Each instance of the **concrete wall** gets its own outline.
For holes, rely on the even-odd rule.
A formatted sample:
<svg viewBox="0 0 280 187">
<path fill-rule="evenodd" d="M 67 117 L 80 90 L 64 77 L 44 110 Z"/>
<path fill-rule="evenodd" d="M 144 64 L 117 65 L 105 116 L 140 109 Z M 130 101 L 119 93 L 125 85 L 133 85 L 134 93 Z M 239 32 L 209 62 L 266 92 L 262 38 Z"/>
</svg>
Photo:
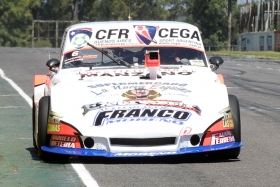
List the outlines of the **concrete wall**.
<svg viewBox="0 0 280 187">
<path fill-rule="evenodd" d="M 275 49 L 274 41 L 275 43 L 274 36 L 274 31 L 269 31 L 267 32 L 255 32 L 243 33 L 238 36 L 238 50 L 241 51 L 274 51 Z"/>
</svg>

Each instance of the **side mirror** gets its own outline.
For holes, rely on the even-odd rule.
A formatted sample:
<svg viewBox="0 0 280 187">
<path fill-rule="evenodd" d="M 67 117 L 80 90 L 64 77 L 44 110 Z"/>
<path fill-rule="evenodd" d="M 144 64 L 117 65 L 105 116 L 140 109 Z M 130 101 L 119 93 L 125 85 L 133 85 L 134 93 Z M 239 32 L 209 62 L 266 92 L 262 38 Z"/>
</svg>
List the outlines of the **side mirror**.
<svg viewBox="0 0 280 187">
<path fill-rule="evenodd" d="M 58 67 L 60 65 L 60 61 L 59 63 L 58 59 L 53 58 L 49 60 L 48 60 L 46 64 L 46 66 L 48 66 L 50 71 L 57 72 L 56 68 L 54 67 Z"/>
<path fill-rule="evenodd" d="M 224 62 L 223 58 L 219 56 L 213 56 L 215 57 L 211 57 L 209 60 L 209 63 L 210 61 L 212 71 L 214 71 L 218 69 L 220 65 L 222 65 Z"/>
</svg>

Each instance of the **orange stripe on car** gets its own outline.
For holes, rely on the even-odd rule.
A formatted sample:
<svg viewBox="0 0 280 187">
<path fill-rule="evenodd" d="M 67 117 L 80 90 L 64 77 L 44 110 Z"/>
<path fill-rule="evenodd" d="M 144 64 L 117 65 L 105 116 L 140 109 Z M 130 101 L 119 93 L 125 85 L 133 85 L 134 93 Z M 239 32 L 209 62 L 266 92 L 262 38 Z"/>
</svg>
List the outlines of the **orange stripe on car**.
<svg viewBox="0 0 280 187">
<path fill-rule="evenodd" d="M 218 77 L 221 83 L 224 84 L 225 82 L 224 83 L 224 78 L 222 74 L 217 74 Z"/>
<path fill-rule="evenodd" d="M 36 86 L 46 83 L 47 77 L 47 75 L 35 75 L 34 78 L 34 86 Z"/>
</svg>

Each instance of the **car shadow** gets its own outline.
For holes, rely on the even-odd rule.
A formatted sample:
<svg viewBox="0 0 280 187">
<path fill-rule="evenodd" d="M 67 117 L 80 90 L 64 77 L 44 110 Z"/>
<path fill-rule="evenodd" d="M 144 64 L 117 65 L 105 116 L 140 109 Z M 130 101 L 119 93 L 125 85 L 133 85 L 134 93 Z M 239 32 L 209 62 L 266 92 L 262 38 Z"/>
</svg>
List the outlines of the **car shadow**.
<svg viewBox="0 0 280 187">
<path fill-rule="evenodd" d="M 33 148 L 35 147 L 29 147 L 31 148 L 26 148 L 27 152 L 28 150 L 31 156 L 32 160 L 36 160 L 40 161 L 39 157 L 37 155 L 37 149 Z"/>
<path fill-rule="evenodd" d="M 166 156 L 146 157 L 121 158 L 115 158 L 95 157 L 79 157 L 79 159 L 72 158 L 71 162 L 74 163 L 93 164 L 145 164 L 179 164 L 186 163 L 190 164 L 195 163 L 206 163 L 227 162 L 234 162 L 241 161 L 238 159 L 213 159 L 204 154 L 192 154 L 190 155 L 186 155 Z"/>
<path fill-rule="evenodd" d="M 205 154 L 189 154 L 185 155 L 167 156 L 142 157 L 117 158 L 95 157 L 87 157 L 89 156 L 81 157 L 71 157 L 67 160 L 63 160 L 54 158 L 55 159 L 45 161 L 41 160 L 37 155 L 37 151 L 36 149 L 32 147 L 33 148 L 26 148 L 26 150 L 30 153 L 32 160 L 53 164 L 71 164 L 75 163 L 90 164 L 104 164 L 108 165 L 121 164 L 180 164 L 185 163 L 189 164 L 196 163 L 210 163 L 231 162 L 237 162 L 241 160 L 239 159 L 216 159 L 210 158 Z"/>
</svg>

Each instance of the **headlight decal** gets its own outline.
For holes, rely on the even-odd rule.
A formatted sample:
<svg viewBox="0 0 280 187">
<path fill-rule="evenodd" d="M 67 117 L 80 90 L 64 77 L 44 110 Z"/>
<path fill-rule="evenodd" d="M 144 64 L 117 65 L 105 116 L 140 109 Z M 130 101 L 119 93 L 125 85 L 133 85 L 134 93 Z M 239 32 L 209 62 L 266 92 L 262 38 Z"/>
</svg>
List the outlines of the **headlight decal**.
<svg viewBox="0 0 280 187">
<path fill-rule="evenodd" d="M 230 130 L 231 130 L 235 127 L 232 125 L 225 125 L 225 117 L 221 117 L 209 126 L 209 128 L 205 131 L 200 144 L 204 146 L 217 144 L 235 141 L 233 136 Z"/>
<path fill-rule="evenodd" d="M 84 146 L 82 142 L 81 136 L 82 136 L 81 132 L 75 127 L 72 125 L 64 121 L 60 120 L 58 125 L 59 127 L 59 131 L 55 132 L 56 131 L 49 132 L 48 130 L 48 134 L 52 134 L 52 138 L 54 139 L 51 139 L 50 145 L 64 147 L 69 147 L 74 148 L 72 147 L 79 148 L 83 148 Z M 48 127 L 49 129 L 49 126 Z M 56 135 L 58 136 L 55 136 Z"/>
</svg>

